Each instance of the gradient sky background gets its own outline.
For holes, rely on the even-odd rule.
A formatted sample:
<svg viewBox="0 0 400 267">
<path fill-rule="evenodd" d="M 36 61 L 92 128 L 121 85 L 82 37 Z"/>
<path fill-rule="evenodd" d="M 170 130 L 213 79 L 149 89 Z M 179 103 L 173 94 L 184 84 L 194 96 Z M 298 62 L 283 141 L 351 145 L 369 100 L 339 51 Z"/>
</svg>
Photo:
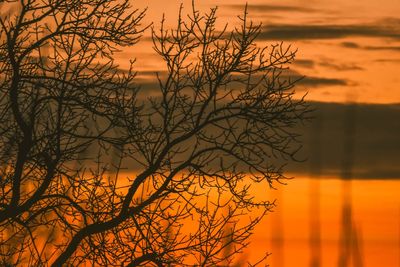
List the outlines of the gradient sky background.
<svg viewBox="0 0 400 267">
<path fill-rule="evenodd" d="M 289 70 L 292 77 L 305 77 L 295 86 L 298 98 L 307 93 L 307 99 L 315 110 L 313 120 L 297 129 L 303 136 L 304 147 L 298 157 L 306 161 L 299 163 L 291 163 L 286 166 L 287 174 L 296 178 L 276 191 L 260 188 L 259 194 L 268 194 L 273 199 L 277 199 L 277 207 L 256 230 L 252 244 L 244 255 L 245 259 L 256 259 L 267 251 L 273 254 L 268 262 L 273 267 L 310 267 L 310 240 L 312 212 L 316 201 L 320 209 L 319 220 L 323 267 L 336 267 L 340 249 L 344 188 L 351 188 L 352 222 L 359 238 L 364 264 L 354 267 L 400 266 L 400 79 L 400 0 L 360 1 L 338 0 L 196 0 L 196 6 L 202 13 L 218 5 L 219 26 L 223 27 L 227 23 L 232 26 L 239 22 L 236 17 L 243 14 L 244 6 L 248 3 L 249 18 L 257 23 L 262 23 L 262 31 L 258 40 L 259 46 L 280 43 L 298 50 L 295 62 Z M 122 70 L 128 68 L 130 59 L 136 58 L 135 69 L 138 73 L 138 82 L 150 96 L 157 91 L 155 73 L 166 71 L 162 61 L 155 53 L 148 29 L 139 43 L 132 48 L 126 48 L 116 55 L 116 61 Z M 191 12 L 191 0 L 150 0 L 146 1 L 132 0 L 132 6 L 139 9 L 148 8 L 142 25 L 153 23 L 155 30 L 159 28 L 162 15 L 166 15 L 166 26 L 173 28 L 176 23 L 180 3 L 184 6 L 184 14 Z M 350 113 L 352 128 L 351 181 L 343 181 L 343 163 L 348 153 L 346 124 Z M 349 102 L 354 104 L 351 115 L 348 108 Z"/>
<path fill-rule="evenodd" d="M 298 50 L 296 60 L 289 70 L 292 77 L 306 77 L 298 83 L 296 90 L 299 96 L 308 93 L 306 98 L 316 109 L 314 122 L 301 129 L 305 148 L 300 156 L 311 162 L 322 159 L 322 173 L 332 175 L 340 174 L 341 162 L 340 158 L 343 154 L 344 122 L 346 108 L 343 104 L 356 101 L 355 118 L 355 137 L 354 169 L 356 178 L 400 178 L 400 163 L 397 155 L 400 151 L 400 77 L 399 73 L 400 61 L 400 2 L 392 0 L 373 1 L 315 0 L 297 0 L 285 1 L 253 0 L 248 2 L 248 11 L 250 19 L 264 26 L 258 40 L 261 46 L 282 42 Z M 136 68 L 139 72 L 139 83 L 145 86 L 150 94 L 157 90 L 154 73 L 165 70 L 163 63 L 153 50 L 148 29 L 138 45 L 117 55 L 121 68 L 127 68 L 128 58 L 137 58 Z M 165 14 L 167 28 L 175 25 L 180 3 L 184 6 L 184 14 L 191 11 L 191 0 L 171 1 L 152 0 L 132 2 L 134 6 L 140 8 L 148 8 L 145 23 L 154 23 L 155 30 L 159 27 L 162 15 Z M 235 0 L 223 1 L 207 1 L 196 1 L 196 7 L 202 11 L 207 11 L 212 7 L 218 6 L 219 25 L 223 26 L 227 23 L 233 26 L 238 22 L 236 16 L 242 14 L 246 1 Z M 316 160 L 314 154 L 310 152 L 313 141 L 315 125 L 318 125 L 321 138 L 321 154 Z M 291 172 L 304 173 L 310 169 L 303 164 L 288 165 Z"/>
<path fill-rule="evenodd" d="M 311 177 L 320 177 L 318 184 L 321 209 L 320 219 L 323 255 L 323 266 L 336 266 L 339 253 L 341 214 L 343 199 L 343 183 L 340 179 L 346 154 L 345 142 L 347 133 L 345 128 L 348 121 L 348 102 L 356 103 L 352 112 L 353 137 L 352 174 L 352 193 L 353 217 L 361 241 L 365 266 L 400 266 L 400 199 L 398 195 L 400 188 L 400 71 L 400 4 L 399 0 L 361 1 L 335 0 L 291 0 L 287 1 L 251 0 L 248 7 L 249 18 L 264 25 L 259 40 L 260 45 L 274 44 L 282 41 L 298 51 L 295 63 L 291 67 L 291 75 L 295 77 L 306 76 L 296 87 L 299 96 L 307 92 L 307 98 L 316 110 L 314 120 L 298 130 L 303 133 L 304 148 L 299 156 L 308 161 L 300 164 L 289 164 L 286 169 L 298 179 L 289 182 L 287 186 L 271 194 L 271 198 L 278 198 L 278 208 L 257 231 L 254 239 L 255 243 L 247 253 L 260 254 L 264 249 L 273 253 L 270 263 L 272 267 L 290 266 L 309 266 L 310 204 L 313 200 L 312 179 L 300 179 Z M 151 94 L 154 83 L 154 73 L 163 71 L 165 67 L 153 51 L 148 30 L 141 42 L 132 49 L 122 51 L 117 59 L 122 68 L 126 68 L 129 58 L 137 57 L 136 68 L 139 72 L 139 80 Z M 154 0 L 150 1 L 134 1 L 133 6 L 140 8 L 148 7 L 146 23 L 153 22 L 156 30 L 164 12 L 167 26 L 173 27 L 177 17 L 179 6 L 182 2 L 187 13 L 191 10 L 191 0 L 177 1 Z M 214 0 L 196 1 L 197 8 L 202 11 L 218 5 L 219 25 L 223 26 L 227 22 L 233 26 L 237 21 L 236 16 L 242 14 L 246 1 L 236 0 Z M 265 241 L 278 239 L 285 240 L 279 245 Z"/>
<path fill-rule="evenodd" d="M 299 50 L 297 60 L 292 69 L 295 74 L 306 76 L 297 90 L 309 91 L 308 100 L 328 102 L 335 102 L 356 101 L 362 103 L 400 103 L 400 92 L 398 88 L 400 78 L 397 74 L 400 61 L 400 20 L 397 16 L 400 12 L 400 2 L 388 0 L 378 1 L 344 1 L 340 0 L 330 1 L 325 0 L 295 1 L 268 1 L 254 0 L 249 2 L 249 17 L 255 21 L 263 23 L 263 31 L 259 38 L 260 42 L 271 43 L 283 41 L 288 45 Z M 191 1 L 154 1 L 136 1 L 135 6 L 148 7 L 147 21 L 154 22 L 155 27 L 159 26 L 160 17 L 165 13 L 168 25 L 173 25 L 180 3 L 190 12 Z M 220 26 L 227 22 L 235 24 L 234 18 L 242 13 L 245 1 L 234 0 L 226 1 L 207 1 L 196 1 L 196 6 L 201 10 L 205 11 L 214 6 L 219 6 Z M 140 45 L 140 56 L 141 60 L 147 55 L 146 61 L 138 60 L 138 67 L 150 71 L 159 70 L 161 66 L 157 63 L 151 50 L 151 44 L 144 40 Z M 135 51 L 125 51 L 133 56 L 138 55 Z"/>
</svg>

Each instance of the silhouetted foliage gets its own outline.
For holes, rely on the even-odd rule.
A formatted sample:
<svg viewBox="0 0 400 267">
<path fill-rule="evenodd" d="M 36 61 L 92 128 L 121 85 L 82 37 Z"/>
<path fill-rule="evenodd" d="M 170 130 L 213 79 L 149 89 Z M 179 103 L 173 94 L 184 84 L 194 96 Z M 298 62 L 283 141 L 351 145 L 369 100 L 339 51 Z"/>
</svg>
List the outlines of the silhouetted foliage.
<svg viewBox="0 0 400 267">
<path fill-rule="evenodd" d="M 131 8 L 128 1 L 92 0 L 23 0 L 19 1 L 1 1 L 0 45 L 0 257 L 3 263 L 26 266 L 85 266 L 154 266 L 194 264 L 212 266 L 233 264 L 234 256 L 243 251 L 255 226 L 272 206 L 265 193 L 273 183 L 285 179 L 278 159 L 293 159 L 299 145 L 293 127 L 305 118 L 309 109 L 303 100 L 292 99 L 294 82 L 280 75 L 294 59 L 295 52 L 281 44 L 260 48 L 254 43 L 261 27 L 248 21 L 245 13 L 239 20 L 240 24 L 232 31 L 216 29 L 216 8 L 203 15 L 195 9 L 184 19 L 181 8 L 176 28 L 168 31 L 162 23 L 160 30 L 152 29 L 154 48 L 166 65 L 166 75 L 158 75 L 151 95 L 136 85 L 132 61 L 130 70 L 119 70 L 113 59 L 120 46 L 133 46 L 146 28 L 140 24 L 145 13 Z"/>
</svg>

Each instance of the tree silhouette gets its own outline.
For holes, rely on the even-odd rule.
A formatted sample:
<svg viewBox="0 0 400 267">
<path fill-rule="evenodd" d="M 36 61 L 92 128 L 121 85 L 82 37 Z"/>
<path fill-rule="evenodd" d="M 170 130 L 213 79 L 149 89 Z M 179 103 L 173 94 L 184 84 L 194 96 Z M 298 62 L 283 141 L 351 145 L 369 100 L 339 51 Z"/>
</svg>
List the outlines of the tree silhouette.
<svg viewBox="0 0 400 267">
<path fill-rule="evenodd" d="M 128 1 L 92 0 L 22 0 L 18 1 L 1 1 L 0 56 L 0 191 L 0 257 L 4 264 L 31 266 L 86 266 L 154 266 L 195 264 L 211 266 L 232 264 L 235 255 L 246 247 L 253 229 L 273 204 L 267 198 L 265 193 L 272 184 L 286 178 L 282 172 L 282 160 L 294 159 L 299 146 L 294 126 L 307 117 L 308 108 L 303 99 L 293 99 L 294 82 L 284 75 L 284 71 L 295 57 L 295 52 L 281 44 L 259 48 L 255 43 L 261 27 L 248 21 L 246 12 L 239 19 L 240 25 L 230 32 L 225 28 L 216 30 L 216 8 L 202 15 L 194 8 L 185 18 L 181 7 L 176 28 L 167 30 L 162 22 L 160 29 L 152 28 L 153 47 L 166 67 L 166 74 L 158 74 L 150 97 L 149 90 L 136 86 L 132 60 L 130 70 L 120 70 L 112 58 L 122 46 L 133 46 L 147 27 L 140 24 L 146 12 L 132 9 Z"/>
</svg>

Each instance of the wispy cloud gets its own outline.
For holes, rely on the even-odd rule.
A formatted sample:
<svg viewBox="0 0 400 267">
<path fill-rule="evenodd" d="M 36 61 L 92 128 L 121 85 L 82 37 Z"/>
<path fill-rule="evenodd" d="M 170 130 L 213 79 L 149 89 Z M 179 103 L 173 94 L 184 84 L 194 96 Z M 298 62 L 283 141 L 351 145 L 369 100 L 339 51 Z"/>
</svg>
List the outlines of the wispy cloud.
<svg viewBox="0 0 400 267">
<path fill-rule="evenodd" d="M 247 7 L 249 12 L 260 12 L 264 13 L 273 12 L 314 12 L 318 11 L 318 10 L 311 8 L 301 6 L 287 5 L 273 5 L 263 4 L 253 5 L 251 4 Z M 237 10 L 243 10 L 244 6 L 245 5 L 226 5 L 222 6 L 225 7 Z"/>
<path fill-rule="evenodd" d="M 365 69 L 361 67 L 354 63 L 334 63 L 334 60 L 324 60 L 320 62 L 319 61 L 319 66 L 320 66 L 338 71 L 352 71 L 357 70 L 357 71 Z"/>
<path fill-rule="evenodd" d="M 356 48 L 354 49 L 360 48 L 360 45 L 354 42 L 342 42 L 341 45 L 342 46 L 346 48 Z"/>
<path fill-rule="evenodd" d="M 315 64 L 316 63 L 312 60 L 308 59 L 297 59 L 294 61 L 294 65 L 299 66 L 305 68 L 310 68 L 308 69 L 314 68 Z"/>
<path fill-rule="evenodd" d="M 362 49 L 371 50 L 375 50 L 379 51 L 383 50 L 394 51 L 399 51 L 400 53 L 400 46 L 366 46 L 360 45 L 356 43 L 352 42 L 342 42 L 340 45 L 347 48 Z"/>
<path fill-rule="evenodd" d="M 331 86 L 348 86 L 350 83 L 345 79 L 330 78 L 318 77 L 306 76 L 306 77 L 298 82 L 298 85 L 302 85 L 307 87 L 311 87 L 316 88 L 314 87 Z"/>
<path fill-rule="evenodd" d="M 355 36 L 364 37 L 375 37 L 400 39 L 400 27 L 395 27 L 384 24 L 380 25 L 378 23 L 373 25 L 327 25 L 310 25 L 275 24 L 265 25 L 260 35 L 260 38 L 266 40 L 296 40 L 319 39 L 336 39 Z M 347 43 L 348 47 L 352 45 L 351 43 Z"/>
<path fill-rule="evenodd" d="M 386 63 L 400 63 L 400 58 L 396 58 L 398 59 L 394 58 L 394 59 L 392 58 L 388 59 L 379 59 L 375 60 L 375 62 Z"/>
<path fill-rule="evenodd" d="M 346 79 L 330 77 L 325 77 L 313 76 L 303 75 L 299 72 L 295 70 L 291 69 L 287 69 L 289 70 L 285 70 L 281 76 L 281 78 L 285 79 L 298 80 L 296 84 L 305 87 L 309 88 L 313 88 L 331 86 L 350 86 L 355 84 Z"/>
<path fill-rule="evenodd" d="M 384 50 L 395 51 L 400 52 L 400 46 L 366 46 L 363 48 L 370 50 Z"/>
<path fill-rule="evenodd" d="M 308 89 L 313 88 L 317 88 L 331 86 L 351 86 L 355 83 L 346 79 L 329 77 L 325 77 L 311 76 L 304 75 L 297 71 L 292 69 L 286 69 L 280 76 L 279 78 L 293 81 L 297 81 L 296 84 L 300 86 L 305 87 Z M 142 88 L 142 92 L 150 92 L 154 93 L 159 91 L 159 85 L 156 77 L 156 73 L 158 73 L 160 78 L 163 79 L 168 73 L 164 71 L 142 71 L 138 73 L 137 84 Z M 311 66 L 315 64 L 315 62 L 308 60 L 296 60 L 300 61 L 300 65 L 303 64 L 307 66 Z M 335 66 L 335 68 L 340 68 L 340 66 Z M 253 78 L 258 79 L 257 75 Z"/>
</svg>

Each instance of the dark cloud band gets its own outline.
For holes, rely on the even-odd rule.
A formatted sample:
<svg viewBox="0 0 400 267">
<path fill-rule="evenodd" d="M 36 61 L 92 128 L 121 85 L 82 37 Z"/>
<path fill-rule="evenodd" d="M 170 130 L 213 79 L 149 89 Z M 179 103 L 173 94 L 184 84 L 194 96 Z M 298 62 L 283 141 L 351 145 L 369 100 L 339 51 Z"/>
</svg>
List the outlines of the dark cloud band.
<svg viewBox="0 0 400 267">
<path fill-rule="evenodd" d="M 336 177 L 340 177 L 343 171 L 343 159 L 348 149 L 346 146 L 349 142 L 346 129 L 348 123 L 349 109 L 353 118 L 351 122 L 353 130 L 353 137 L 350 139 L 352 148 L 352 163 L 350 167 L 351 174 L 351 178 L 356 179 L 400 179 L 400 167 L 398 154 L 400 149 L 400 104 L 390 104 L 386 105 L 372 104 L 363 104 L 353 105 L 350 110 L 348 105 L 344 104 L 315 102 L 311 104 L 315 108 L 314 117 L 310 124 L 300 130 L 303 134 L 304 148 L 298 158 L 307 159 L 306 163 L 292 164 L 288 166 L 292 172 L 316 175 L 320 175 Z"/>
<path fill-rule="evenodd" d="M 370 37 L 380 37 L 400 39 L 400 29 L 395 28 L 391 28 L 387 26 L 365 25 L 300 25 L 278 24 L 270 24 L 263 27 L 263 29 L 259 37 L 265 40 L 295 40 L 318 39 L 335 39 L 353 36 Z"/>
<path fill-rule="evenodd" d="M 247 9 L 248 9 L 249 12 L 260 12 L 264 13 L 275 12 L 313 12 L 317 11 L 317 10 L 310 8 L 297 6 L 283 5 L 269 5 L 261 4 L 259 5 L 248 5 Z M 225 5 L 222 7 L 232 8 L 230 9 L 238 10 L 242 11 L 244 9 L 244 5 Z"/>
</svg>

